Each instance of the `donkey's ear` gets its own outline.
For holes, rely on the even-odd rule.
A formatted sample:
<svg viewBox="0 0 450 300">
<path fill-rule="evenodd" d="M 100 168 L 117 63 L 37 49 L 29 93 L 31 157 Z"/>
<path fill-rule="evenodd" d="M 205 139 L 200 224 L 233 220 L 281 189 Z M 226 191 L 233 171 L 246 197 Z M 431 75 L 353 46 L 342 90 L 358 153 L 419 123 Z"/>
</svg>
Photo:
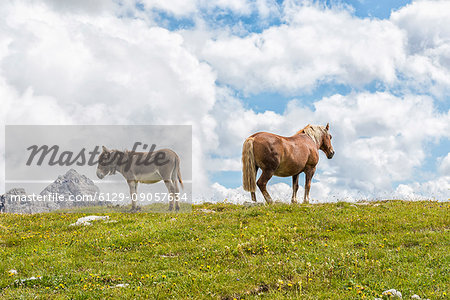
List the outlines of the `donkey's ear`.
<svg viewBox="0 0 450 300">
<path fill-rule="evenodd" d="M 325 129 L 328 131 L 329 129 L 329 124 L 328 122 Z"/>
<path fill-rule="evenodd" d="M 102 149 L 104 152 L 108 152 L 108 149 L 104 146 L 102 146 Z"/>
</svg>

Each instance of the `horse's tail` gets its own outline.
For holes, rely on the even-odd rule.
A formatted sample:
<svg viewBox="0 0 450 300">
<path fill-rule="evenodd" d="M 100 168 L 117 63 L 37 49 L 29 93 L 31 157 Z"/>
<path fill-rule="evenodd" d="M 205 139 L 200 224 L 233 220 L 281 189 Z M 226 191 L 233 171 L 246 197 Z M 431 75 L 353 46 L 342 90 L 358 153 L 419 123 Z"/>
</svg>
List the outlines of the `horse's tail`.
<svg viewBox="0 0 450 300">
<path fill-rule="evenodd" d="M 178 156 L 176 156 L 175 162 L 175 166 L 174 171 L 176 171 L 176 176 L 173 181 L 175 185 L 176 184 L 176 180 L 177 182 L 177 179 L 180 184 L 182 189 L 184 189 L 184 187 L 181 175 L 180 166 L 180 160 Z"/>
<path fill-rule="evenodd" d="M 254 155 L 253 144 L 254 138 L 250 137 L 245 140 L 243 147 L 242 153 L 243 173 L 243 186 L 244 190 L 251 192 L 255 192 L 256 188 L 256 165 Z"/>
</svg>

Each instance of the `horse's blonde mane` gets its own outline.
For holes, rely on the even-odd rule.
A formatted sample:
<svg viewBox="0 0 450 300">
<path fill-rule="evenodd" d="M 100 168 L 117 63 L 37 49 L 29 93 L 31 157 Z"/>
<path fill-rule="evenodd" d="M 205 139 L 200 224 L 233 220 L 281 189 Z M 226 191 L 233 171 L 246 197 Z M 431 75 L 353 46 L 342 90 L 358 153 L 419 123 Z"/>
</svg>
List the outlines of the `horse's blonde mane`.
<svg viewBox="0 0 450 300">
<path fill-rule="evenodd" d="M 325 126 L 319 125 L 312 125 L 308 124 L 308 125 L 304 127 L 304 128 L 297 132 L 297 134 L 299 134 L 303 133 L 307 135 L 312 138 L 314 142 L 318 145 L 320 145 L 322 139 L 322 135 L 326 133 L 326 131 Z"/>
</svg>

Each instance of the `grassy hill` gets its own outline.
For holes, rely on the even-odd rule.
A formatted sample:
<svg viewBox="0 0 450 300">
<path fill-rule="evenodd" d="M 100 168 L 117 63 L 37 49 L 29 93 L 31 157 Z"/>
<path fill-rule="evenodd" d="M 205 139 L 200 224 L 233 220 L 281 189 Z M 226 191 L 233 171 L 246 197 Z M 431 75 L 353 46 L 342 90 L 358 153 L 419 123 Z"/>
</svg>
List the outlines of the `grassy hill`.
<svg viewBox="0 0 450 300">
<path fill-rule="evenodd" d="M 393 288 L 399 290 L 407 300 L 413 294 L 432 299 L 446 299 L 449 293 L 450 262 L 449 203 L 388 201 L 361 205 L 345 203 L 290 206 L 282 205 L 246 207 L 223 204 L 195 206 L 191 212 L 166 214 L 146 213 L 129 214 L 116 212 L 107 214 L 113 222 L 97 221 L 91 226 L 69 226 L 86 213 L 56 213 L 29 215 L 0 215 L 0 298 L 103 299 L 107 297 L 126 298 L 190 298 L 243 299 L 264 298 L 269 299 L 288 298 L 311 299 L 375 299 L 385 290 Z"/>
</svg>

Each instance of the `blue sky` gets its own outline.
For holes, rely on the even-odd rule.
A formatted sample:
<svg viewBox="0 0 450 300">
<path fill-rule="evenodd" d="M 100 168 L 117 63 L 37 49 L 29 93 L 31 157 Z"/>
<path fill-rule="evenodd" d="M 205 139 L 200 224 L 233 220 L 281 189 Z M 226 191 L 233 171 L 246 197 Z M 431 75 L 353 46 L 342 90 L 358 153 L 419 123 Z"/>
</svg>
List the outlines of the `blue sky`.
<svg viewBox="0 0 450 300">
<path fill-rule="evenodd" d="M 356 16 L 363 18 L 368 17 L 372 17 L 376 18 L 385 19 L 389 18 L 392 10 L 396 10 L 412 2 L 413 1 L 401 0 L 381 0 L 377 1 L 361 0 L 355 0 L 351 1 L 341 1 L 347 4 L 354 8 Z M 327 1 L 327 3 L 333 3 L 336 1 Z"/>
<path fill-rule="evenodd" d="M 362 18 L 374 18 L 385 19 L 389 18 L 392 10 L 396 10 L 412 2 L 408 0 L 380 0 L 376 1 L 360 0 L 353 0 L 349 1 L 337 0 L 316 1 L 316 3 L 329 7 L 346 5 L 352 9 L 355 16 Z M 279 19 L 275 17 L 268 20 L 261 21 L 258 13 L 254 13 L 244 16 L 236 14 L 232 11 L 221 8 L 217 8 L 214 10 L 206 9 L 201 11 L 202 17 L 209 22 L 222 25 L 224 24 L 228 25 L 240 22 L 246 25 L 246 29 L 250 32 L 258 32 L 271 26 L 278 25 L 283 22 Z M 167 11 L 156 8 L 154 11 L 158 16 L 157 20 L 161 26 L 173 30 L 191 28 L 195 26 L 195 22 L 192 18 L 184 16 L 175 16 Z M 137 2 L 137 8 L 145 12 L 145 5 L 141 2 Z M 280 7 L 283 6 L 284 1 L 278 0 L 274 2 Z"/>
<path fill-rule="evenodd" d="M 330 124 L 336 155 L 330 162 L 321 156 L 311 193 L 318 202 L 335 201 L 330 199 L 356 200 L 362 197 L 372 199 L 391 197 L 410 199 L 427 198 L 447 199 L 450 186 L 450 100 L 450 22 L 445 12 L 450 10 L 449 1 L 360 1 L 196 0 L 175 0 L 68 1 L 47 0 L 0 4 L 0 33 L 3 38 L 0 44 L 0 94 L 3 100 L 2 119 L 5 124 L 193 124 L 193 185 L 198 199 L 220 201 L 226 198 L 248 200 L 248 194 L 241 189 L 240 157 L 241 146 L 246 137 L 257 131 L 267 131 L 285 135 L 293 134 L 307 124 Z M 291 178 L 272 178 L 268 190 L 283 201 L 290 192 Z"/>
</svg>

